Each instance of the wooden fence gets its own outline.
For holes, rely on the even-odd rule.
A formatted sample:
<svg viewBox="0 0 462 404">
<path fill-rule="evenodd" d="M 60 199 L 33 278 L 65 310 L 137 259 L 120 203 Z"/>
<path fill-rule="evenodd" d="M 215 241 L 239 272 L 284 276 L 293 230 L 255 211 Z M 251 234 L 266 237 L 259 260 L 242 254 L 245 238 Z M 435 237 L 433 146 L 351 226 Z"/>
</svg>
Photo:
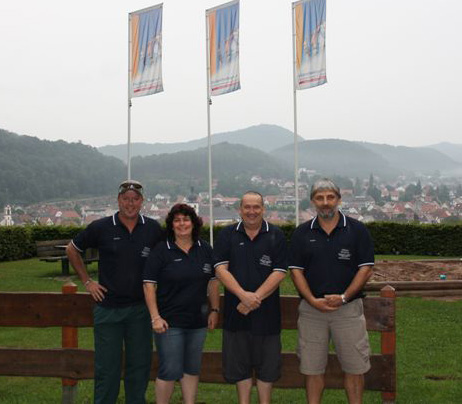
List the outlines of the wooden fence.
<svg viewBox="0 0 462 404">
<path fill-rule="evenodd" d="M 62 378 L 63 394 L 63 403 L 74 403 L 78 380 L 94 378 L 93 362 L 94 358 L 94 351 L 78 348 L 78 327 L 89 327 L 93 325 L 92 311 L 94 303 L 88 294 L 77 293 L 77 286 L 71 282 L 63 286 L 62 293 L 0 293 L 0 326 L 16 327 L 62 327 L 62 349 L 40 349 L 0 348 L 0 375 L 13 376 L 54 377 Z M 380 290 L 380 296 L 366 297 L 364 301 L 367 330 L 381 332 L 381 353 L 371 355 L 372 368 L 365 376 L 365 389 L 381 391 L 383 403 L 395 403 L 396 391 L 395 289 L 388 285 Z M 304 378 L 299 372 L 297 355 L 292 352 L 283 352 L 282 378 L 274 385 L 280 388 L 304 388 Z M 202 383 L 225 383 L 221 369 L 221 352 L 206 351 L 203 355 L 202 369 L 200 378 Z M 294 296 L 282 296 L 282 329 L 296 329 L 299 298 Z M 343 375 L 337 358 L 332 353 L 329 358 L 326 374 L 326 388 L 335 389 L 343 389 Z M 157 372 L 157 357 L 153 353 L 153 363 L 151 371 L 151 379 L 155 379 Z"/>
</svg>

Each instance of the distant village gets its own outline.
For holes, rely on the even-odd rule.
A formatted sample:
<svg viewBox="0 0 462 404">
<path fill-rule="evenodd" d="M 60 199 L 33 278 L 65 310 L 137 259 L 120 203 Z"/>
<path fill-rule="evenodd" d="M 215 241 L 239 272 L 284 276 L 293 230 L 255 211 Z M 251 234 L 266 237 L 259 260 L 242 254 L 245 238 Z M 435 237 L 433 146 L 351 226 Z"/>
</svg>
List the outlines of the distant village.
<svg viewBox="0 0 462 404">
<path fill-rule="evenodd" d="M 455 179 L 437 180 L 425 178 L 417 181 L 408 181 L 404 178 L 399 178 L 393 183 L 385 183 L 372 176 L 367 180 L 354 179 L 350 181 L 354 186 L 341 188 L 342 198 L 341 210 L 346 214 L 363 222 L 386 221 L 405 223 L 417 222 L 430 224 L 447 223 L 454 223 L 462 221 L 462 186 Z M 8 205 L 4 206 L 0 219 L 0 226 L 47 225 L 81 226 L 86 225 L 99 218 L 112 215 L 117 211 L 117 203 L 115 195 L 103 197 L 97 197 L 78 200 L 41 203 L 28 206 Z M 295 186 L 293 181 L 286 182 L 276 179 L 263 179 L 257 175 L 250 179 L 256 189 L 269 185 L 280 190 L 278 195 L 264 195 L 266 210 L 266 219 L 275 224 L 295 222 Z M 159 221 L 163 222 L 170 208 L 176 203 L 187 203 L 194 207 L 205 223 L 210 223 L 210 208 L 208 191 L 195 194 L 193 189 L 189 195 L 179 195 L 173 198 L 169 195 L 159 194 L 146 198 L 142 213 Z M 212 202 L 213 206 L 213 218 L 216 225 L 231 223 L 239 219 L 239 198 L 214 193 Z M 308 220 L 315 216 L 315 211 L 310 207 L 309 196 L 310 179 L 315 173 L 301 168 L 299 186 L 299 207 L 300 223 Z"/>
</svg>

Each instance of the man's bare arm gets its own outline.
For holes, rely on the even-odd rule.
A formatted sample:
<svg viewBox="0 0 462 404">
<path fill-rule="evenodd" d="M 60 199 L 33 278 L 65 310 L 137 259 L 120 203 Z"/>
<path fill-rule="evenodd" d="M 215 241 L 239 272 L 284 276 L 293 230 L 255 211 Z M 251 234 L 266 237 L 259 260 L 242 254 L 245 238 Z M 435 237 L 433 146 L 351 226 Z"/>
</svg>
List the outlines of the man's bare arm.
<svg viewBox="0 0 462 404">
<path fill-rule="evenodd" d="M 359 293 L 363 288 L 372 275 L 373 270 L 371 265 L 365 265 L 360 267 L 358 271 L 352 281 L 348 287 L 344 292 L 345 301 L 349 301 L 353 297 Z M 344 303 L 342 300 L 342 295 L 336 294 L 331 295 L 326 295 L 325 297 L 329 305 L 336 307 L 340 306 Z"/>
<path fill-rule="evenodd" d="M 108 290 L 97 282 L 92 280 L 88 274 L 84 262 L 80 253 L 74 246 L 71 241 L 66 248 L 66 253 L 70 263 L 74 269 L 87 290 L 92 296 L 95 301 L 100 302 L 104 299 L 104 295 Z"/>
<path fill-rule="evenodd" d="M 294 284 L 296 288 L 302 297 L 312 306 L 322 312 L 328 312 L 337 310 L 337 307 L 330 306 L 325 298 L 317 298 L 313 295 L 305 277 L 302 269 L 291 269 L 291 277 Z"/>
<path fill-rule="evenodd" d="M 219 264 L 215 269 L 215 273 L 218 278 L 227 289 L 237 297 L 238 297 L 242 304 L 252 310 L 260 306 L 261 302 L 261 298 L 254 292 L 249 292 L 244 290 L 237 281 L 234 277 L 228 270 L 228 264 Z"/>
</svg>

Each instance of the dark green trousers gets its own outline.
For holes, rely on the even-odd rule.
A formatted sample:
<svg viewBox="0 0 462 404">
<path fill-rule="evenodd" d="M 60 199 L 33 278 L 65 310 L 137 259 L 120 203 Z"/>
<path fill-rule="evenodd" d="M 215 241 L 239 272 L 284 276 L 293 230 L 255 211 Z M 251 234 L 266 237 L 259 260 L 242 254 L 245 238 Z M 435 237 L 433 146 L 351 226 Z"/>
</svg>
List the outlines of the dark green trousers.
<svg viewBox="0 0 462 404">
<path fill-rule="evenodd" d="M 152 330 L 149 312 L 144 304 L 120 308 L 107 308 L 96 305 L 94 309 L 95 372 L 94 399 L 94 404 L 111 404 L 116 403 L 119 392 L 123 351 L 125 350 L 125 363 L 124 374 L 125 400 L 126 404 L 145 404 L 145 395 L 149 380 L 152 350 Z"/>
</svg>

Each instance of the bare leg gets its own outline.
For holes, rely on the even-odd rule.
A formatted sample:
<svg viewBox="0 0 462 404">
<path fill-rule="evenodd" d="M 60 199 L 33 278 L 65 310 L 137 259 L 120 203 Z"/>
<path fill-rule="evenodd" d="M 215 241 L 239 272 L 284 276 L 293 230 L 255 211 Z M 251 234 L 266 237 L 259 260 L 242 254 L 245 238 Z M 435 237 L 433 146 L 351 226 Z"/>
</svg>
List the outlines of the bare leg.
<svg viewBox="0 0 462 404">
<path fill-rule="evenodd" d="M 307 375 L 305 379 L 306 387 L 306 393 L 307 403 L 312 404 L 321 404 L 321 401 L 325 385 L 324 374 L 318 375 Z"/>
<path fill-rule="evenodd" d="M 168 381 L 162 380 L 157 378 L 155 382 L 155 387 L 156 403 L 159 404 L 168 404 L 170 400 L 172 393 L 173 393 L 175 381 Z"/>
<path fill-rule="evenodd" d="M 269 404 L 271 403 L 272 383 L 262 381 L 257 379 L 257 388 L 259 400 L 259 404 Z"/>
<path fill-rule="evenodd" d="M 364 385 L 364 375 L 357 375 L 345 373 L 344 378 L 344 385 L 345 389 L 348 399 L 349 404 L 361 404 L 363 395 Z"/>
<path fill-rule="evenodd" d="M 250 378 L 237 382 L 236 385 L 238 396 L 238 400 L 239 404 L 250 404 L 250 398 L 252 386 L 252 379 Z"/>
<path fill-rule="evenodd" d="M 190 375 L 185 373 L 180 381 L 182 391 L 183 401 L 184 404 L 194 404 L 196 397 L 198 388 L 199 376 L 197 375 Z"/>
</svg>

